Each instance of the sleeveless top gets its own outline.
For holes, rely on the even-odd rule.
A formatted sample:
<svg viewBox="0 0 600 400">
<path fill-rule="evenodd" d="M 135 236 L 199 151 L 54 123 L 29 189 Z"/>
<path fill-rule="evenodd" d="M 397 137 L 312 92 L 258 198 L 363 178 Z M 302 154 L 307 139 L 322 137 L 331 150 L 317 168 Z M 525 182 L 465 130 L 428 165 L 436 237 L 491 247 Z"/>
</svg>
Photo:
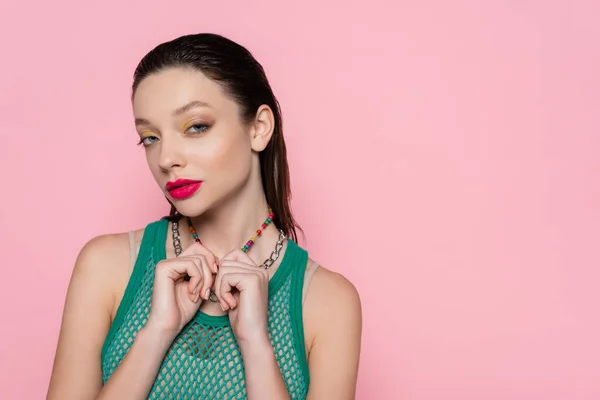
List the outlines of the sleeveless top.
<svg viewBox="0 0 600 400">
<path fill-rule="evenodd" d="M 199 311 L 175 339 L 166 353 L 148 397 L 150 399 L 247 399 L 245 375 L 240 352 L 227 316 L 211 316 Z M 287 247 L 280 264 L 268 284 L 268 323 L 270 340 L 285 383 L 291 399 L 305 399 L 308 391 L 309 377 L 302 316 L 303 289 L 308 253 L 292 240 L 288 238 Z M 131 276 L 103 346 L 101 356 L 103 380 L 105 384 L 127 353 L 137 334 L 147 321 L 151 305 L 155 264 L 166 257 L 165 247 L 169 222 L 164 218 L 147 225 Z"/>
</svg>

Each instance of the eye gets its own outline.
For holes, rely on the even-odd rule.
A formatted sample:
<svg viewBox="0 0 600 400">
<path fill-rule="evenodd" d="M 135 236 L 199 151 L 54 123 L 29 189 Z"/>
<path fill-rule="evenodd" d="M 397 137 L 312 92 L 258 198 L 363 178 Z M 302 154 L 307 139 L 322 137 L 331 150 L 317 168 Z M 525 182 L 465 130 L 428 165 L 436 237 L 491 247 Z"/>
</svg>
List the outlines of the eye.
<svg viewBox="0 0 600 400">
<path fill-rule="evenodd" d="M 209 126 L 205 124 L 201 124 L 199 123 L 189 126 L 186 130 L 186 132 L 191 133 L 202 133 L 208 130 Z"/>
<path fill-rule="evenodd" d="M 142 145 L 145 147 L 147 147 L 155 141 L 153 140 L 155 140 L 159 139 L 154 136 L 148 136 L 141 138 L 141 139 L 138 143 L 138 145 Z"/>
</svg>

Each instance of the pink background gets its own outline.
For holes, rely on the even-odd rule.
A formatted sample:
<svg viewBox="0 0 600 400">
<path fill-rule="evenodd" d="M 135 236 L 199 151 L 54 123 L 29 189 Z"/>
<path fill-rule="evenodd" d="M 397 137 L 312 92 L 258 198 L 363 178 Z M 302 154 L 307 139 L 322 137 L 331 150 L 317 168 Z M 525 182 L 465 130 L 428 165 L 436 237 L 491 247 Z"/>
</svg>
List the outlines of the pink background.
<svg viewBox="0 0 600 400">
<path fill-rule="evenodd" d="M 358 399 L 521 399 L 600 399 L 599 245 L 600 223 L 600 100 L 600 5 L 593 1 L 508 1 L 231 2 L 167 1 L 39 2 L 3 0 L 0 6 L 0 103 L 2 191 L 0 202 L 1 265 L 0 396 L 4 399 L 42 399 L 46 393 L 65 293 L 76 253 L 93 235 L 138 228 L 168 211 L 137 147 L 128 97 L 132 71 L 142 55 L 157 43 L 193 31 L 219 32 L 247 46 L 263 64 L 282 103 L 291 163 L 295 211 L 307 234 L 305 245 L 319 262 L 350 277 L 361 293 L 364 310 L 364 340 L 358 388 Z"/>
</svg>

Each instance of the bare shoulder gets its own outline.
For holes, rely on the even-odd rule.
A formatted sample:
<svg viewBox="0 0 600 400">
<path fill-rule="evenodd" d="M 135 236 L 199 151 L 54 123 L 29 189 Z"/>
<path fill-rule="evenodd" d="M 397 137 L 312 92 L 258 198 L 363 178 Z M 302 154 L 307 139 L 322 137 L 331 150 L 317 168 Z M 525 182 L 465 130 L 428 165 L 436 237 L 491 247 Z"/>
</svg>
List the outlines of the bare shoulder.
<svg viewBox="0 0 600 400">
<path fill-rule="evenodd" d="M 127 262 L 129 251 L 129 235 L 126 233 L 116 233 L 112 234 L 105 234 L 94 237 L 85 244 L 80 251 L 75 264 L 74 274 L 90 274 L 99 277 L 105 276 L 109 277 L 123 267 Z"/>
<path fill-rule="evenodd" d="M 94 398 L 102 385 L 102 375 L 99 361 L 102 346 L 113 319 L 115 310 L 129 278 L 129 234 L 125 233 L 99 235 L 88 241 L 79 252 L 68 287 L 52 373 L 47 395 L 47 399 L 84 398 Z"/>
<path fill-rule="evenodd" d="M 122 232 L 118 233 L 103 234 L 92 238 L 83 246 L 78 256 L 76 264 L 76 268 L 92 273 L 116 272 L 113 269 L 127 269 L 130 258 L 130 237 L 129 232 Z M 139 229 L 134 231 L 134 244 L 138 250 L 145 229 Z"/>
<path fill-rule="evenodd" d="M 129 246 L 129 235 L 126 233 L 113 233 L 111 234 L 105 234 L 94 237 L 87 242 L 82 248 L 78 256 L 76 265 L 81 268 L 87 268 L 84 266 L 90 266 L 97 265 L 99 261 L 104 261 L 123 258 L 127 253 Z"/>
<path fill-rule="evenodd" d="M 362 323 L 362 308 L 360 296 L 356 287 L 349 279 L 342 274 L 329 269 L 321 264 L 316 270 L 308 286 L 304 306 L 304 318 L 309 331 L 307 337 L 313 339 L 333 327 L 345 326 L 349 331 L 360 331 Z M 311 343 L 306 343 L 310 347 Z"/>
<path fill-rule="evenodd" d="M 73 273 L 73 280 L 81 279 L 90 282 L 94 282 L 94 286 L 102 291 L 107 300 L 111 315 L 114 316 L 117 307 L 129 279 L 132 268 L 130 254 L 130 238 L 128 232 L 122 232 L 98 235 L 89 240 L 82 248 L 77 258 Z M 138 249 L 144 229 L 134 230 L 135 245 Z"/>
<path fill-rule="evenodd" d="M 353 311 L 360 311 L 361 306 L 359 294 L 354 284 L 342 274 L 329 269 L 321 265 L 316 270 L 309 286 L 307 296 L 307 302 L 310 296 L 312 302 L 316 302 L 322 306 L 331 307 L 335 309 L 342 308 L 349 309 Z"/>
<path fill-rule="evenodd" d="M 346 399 L 355 398 L 355 393 L 362 338 L 362 311 L 361 300 L 357 289 L 353 283 L 343 275 L 321 266 L 315 272 L 308 286 L 304 304 L 303 315 L 307 355 L 311 382 L 308 398 Z"/>
</svg>

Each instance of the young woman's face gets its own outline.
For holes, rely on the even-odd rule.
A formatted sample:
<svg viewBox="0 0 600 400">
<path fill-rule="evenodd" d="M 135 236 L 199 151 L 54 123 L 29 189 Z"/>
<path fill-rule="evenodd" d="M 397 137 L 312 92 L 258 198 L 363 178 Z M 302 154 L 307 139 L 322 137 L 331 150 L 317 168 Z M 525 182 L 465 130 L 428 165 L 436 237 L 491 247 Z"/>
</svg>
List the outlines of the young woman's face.
<svg viewBox="0 0 600 400">
<path fill-rule="evenodd" d="M 248 181 L 257 158 L 253 150 L 261 151 L 261 143 L 256 142 L 256 124 L 244 124 L 241 119 L 240 108 L 231 98 L 224 93 L 220 86 L 200 72 L 191 69 L 173 68 L 150 75 L 141 81 L 134 95 L 133 106 L 137 132 L 145 149 L 147 161 L 154 178 L 166 196 L 183 215 L 192 216 L 200 215 L 214 204 L 238 192 Z"/>
</svg>

